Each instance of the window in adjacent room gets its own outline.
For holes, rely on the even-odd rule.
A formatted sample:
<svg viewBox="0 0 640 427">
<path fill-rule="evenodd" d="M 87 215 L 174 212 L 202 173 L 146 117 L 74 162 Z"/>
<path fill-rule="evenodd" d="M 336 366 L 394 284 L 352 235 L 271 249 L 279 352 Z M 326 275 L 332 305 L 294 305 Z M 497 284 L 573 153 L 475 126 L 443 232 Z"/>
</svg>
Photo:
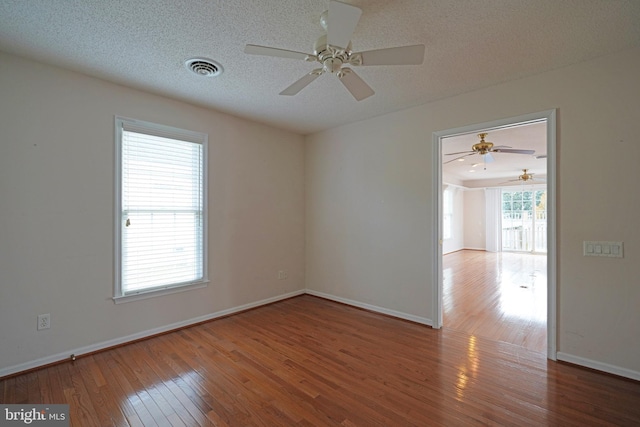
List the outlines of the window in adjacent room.
<svg viewBox="0 0 640 427">
<path fill-rule="evenodd" d="M 199 133 L 141 121 L 116 117 L 116 265 L 114 301 L 121 302 L 205 286 L 207 280 L 206 247 L 206 177 L 207 135 Z"/>
<path fill-rule="evenodd" d="M 453 216 L 453 191 L 450 189 L 445 189 L 443 195 L 443 239 L 448 239 L 452 238 Z"/>
<path fill-rule="evenodd" d="M 502 248 L 506 251 L 521 251 L 541 253 L 545 253 L 547 249 L 546 189 L 533 189 L 527 190 L 511 190 L 505 189 L 502 193 Z"/>
</svg>

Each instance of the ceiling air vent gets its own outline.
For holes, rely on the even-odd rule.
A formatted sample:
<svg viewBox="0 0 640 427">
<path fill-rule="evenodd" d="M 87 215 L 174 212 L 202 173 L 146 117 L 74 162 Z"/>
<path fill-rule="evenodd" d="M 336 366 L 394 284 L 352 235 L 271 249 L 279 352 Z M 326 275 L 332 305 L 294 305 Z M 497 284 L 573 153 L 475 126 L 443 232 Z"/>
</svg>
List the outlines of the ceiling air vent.
<svg viewBox="0 0 640 427">
<path fill-rule="evenodd" d="M 212 60 L 204 58 L 193 58 L 186 61 L 185 64 L 188 69 L 199 76 L 208 77 L 212 77 L 217 76 L 221 74 L 223 70 L 222 66 L 216 62 Z"/>
</svg>

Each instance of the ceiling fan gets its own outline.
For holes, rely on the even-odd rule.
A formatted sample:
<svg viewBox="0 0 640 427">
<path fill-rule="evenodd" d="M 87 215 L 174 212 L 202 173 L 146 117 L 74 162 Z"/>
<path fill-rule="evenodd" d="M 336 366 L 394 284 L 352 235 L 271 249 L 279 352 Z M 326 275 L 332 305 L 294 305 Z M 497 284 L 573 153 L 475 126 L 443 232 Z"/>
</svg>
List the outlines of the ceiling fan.
<svg viewBox="0 0 640 427">
<path fill-rule="evenodd" d="M 534 173 L 529 173 L 528 170 L 530 169 L 521 169 L 523 170 L 523 174 L 519 175 L 517 179 L 506 181 L 509 182 L 543 182 L 547 181 L 545 179 L 537 178 L 533 177 Z"/>
<path fill-rule="evenodd" d="M 480 142 L 473 145 L 471 151 L 459 152 L 444 154 L 448 156 L 453 155 L 460 155 L 456 158 L 443 163 L 445 164 L 473 155 L 478 154 L 482 155 L 485 163 L 492 163 L 494 160 L 490 153 L 503 153 L 520 154 L 533 155 L 536 150 L 518 149 L 513 149 L 508 146 L 494 146 L 494 144 L 484 140 L 488 133 L 481 133 L 477 135 L 480 139 Z"/>
<path fill-rule="evenodd" d="M 328 10 L 321 15 L 320 22 L 326 33 L 317 40 L 312 54 L 250 44 L 246 45 L 244 52 L 248 54 L 261 55 L 302 60 L 321 63 L 322 67 L 313 70 L 282 91 L 280 95 L 294 96 L 321 75 L 327 72 L 336 75 L 343 84 L 356 100 L 360 101 L 374 94 L 374 90 L 351 68 L 346 66 L 399 65 L 419 65 L 423 63 L 425 46 L 421 44 L 408 46 L 396 47 L 359 52 L 353 52 L 351 48 L 351 38 L 361 16 L 362 10 L 354 6 L 337 1 L 330 1 Z"/>
</svg>

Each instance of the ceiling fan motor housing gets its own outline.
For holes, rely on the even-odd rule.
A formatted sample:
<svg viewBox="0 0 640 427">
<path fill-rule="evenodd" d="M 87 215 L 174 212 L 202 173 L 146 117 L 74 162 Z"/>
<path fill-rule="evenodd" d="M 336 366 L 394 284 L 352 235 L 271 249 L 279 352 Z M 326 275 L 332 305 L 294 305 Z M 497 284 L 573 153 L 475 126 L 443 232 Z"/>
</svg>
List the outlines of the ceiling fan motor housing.
<svg viewBox="0 0 640 427">
<path fill-rule="evenodd" d="M 472 150 L 482 155 L 486 154 L 491 151 L 492 148 L 494 144 L 490 142 L 487 142 L 483 139 L 489 134 L 487 133 L 481 133 L 477 135 L 480 137 L 480 142 L 472 146 Z"/>
<path fill-rule="evenodd" d="M 326 72 L 335 73 L 339 72 L 343 64 L 351 62 L 349 61 L 351 50 L 351 43 L 344 49 L 327 44 L 327 35 L 322 35 L 316 42 L 314 46 L 314 53 L 319 63 L 321 63 Z"/>
<path fill-rule="evenodd" d="M 492 150 L 490 149 L 493 147 L 493 143 L 489 142 L 483 142 L 472 145 L 472 149 L 473 151 L 477 152 L 482 155 L 487 153 Z"/>
</svg>

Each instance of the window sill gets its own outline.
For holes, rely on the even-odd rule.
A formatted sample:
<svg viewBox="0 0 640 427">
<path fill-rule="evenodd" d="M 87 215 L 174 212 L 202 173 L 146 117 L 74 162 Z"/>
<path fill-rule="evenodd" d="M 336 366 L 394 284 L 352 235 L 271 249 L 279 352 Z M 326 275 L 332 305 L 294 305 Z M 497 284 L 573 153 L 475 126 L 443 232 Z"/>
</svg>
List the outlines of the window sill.
<svg viewBox="0 0 640 427">
<path fill-rule="evenodd" d="M 209 282 L 208 280 L 204 281 L 177 286 L 139 292 L 126 295 L 118 296 L 112 298 L 115 304 L 119 304 L 161 296 L 207 287 Z"/>
</svg>

